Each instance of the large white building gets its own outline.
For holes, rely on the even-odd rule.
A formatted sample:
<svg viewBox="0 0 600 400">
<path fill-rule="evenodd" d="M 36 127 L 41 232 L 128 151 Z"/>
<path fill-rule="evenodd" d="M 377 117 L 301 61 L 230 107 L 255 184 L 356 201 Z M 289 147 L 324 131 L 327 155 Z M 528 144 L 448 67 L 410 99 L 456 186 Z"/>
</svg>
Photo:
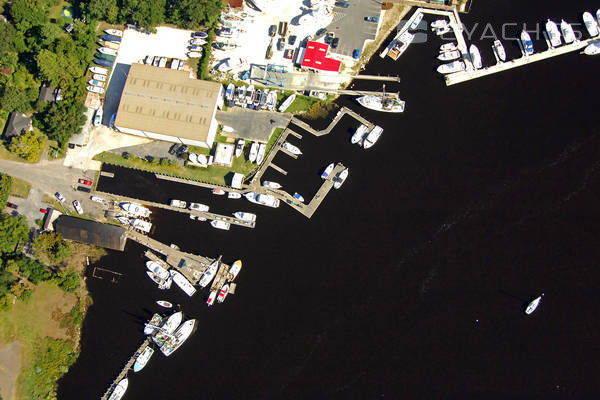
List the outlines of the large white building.
<svg viewBox="0 0 600 400">
<path fill-rule="evenodd" d="M 122 132 L 159 140 L 211 148 L 215 138 L 218 124 L 215 118 L 216 111 L 223 98 L 223 86 L 218 83 L 189 78 L 189 72 L 134 63 L 131 67 L 122 94 L 114 125 L 116 129 Z"/>
</svg>

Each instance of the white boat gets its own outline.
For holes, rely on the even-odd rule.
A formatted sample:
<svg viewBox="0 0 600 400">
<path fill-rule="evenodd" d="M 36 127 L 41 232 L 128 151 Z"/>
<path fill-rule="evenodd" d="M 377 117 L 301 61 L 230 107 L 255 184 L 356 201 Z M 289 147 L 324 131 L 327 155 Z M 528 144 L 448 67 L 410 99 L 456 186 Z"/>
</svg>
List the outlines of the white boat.
<svg viewBox="0 0 600 400">
<path fill-rule="evenodd" d="M 530 302 L 526 308 L 525 313 L 528 315 L 532 314 L 537 308 L 538 307 L 541 300 L 544 295 L 543 292 L 541 295 Z"/>
<path fill-rule="evenodd" d="M 551 47 L 557 47 L 561 45 L 562 44 L 561 35 L 557 25 L 554 21 L 548 19 L 545 25 L 546 32 L 548 36 L 548 38 Z"/>
<path fill-rule="evenodd" d="M 259 145 L 257 142 L 253 142 L 250 148 L 249 155 L 249 161 L 252 163 L 256 162 L 258 150 L 259 149 Z"/>
<path fill-rule="evenodd" d="M 458 60 L 447 64 L 444 64 L 440 65 L 437 69 L 438 72 L 444 74 L 448 74 L 457 72 L 462 71 L 466 69 L 466 64 L 462 61 Z"/>
<path fill-rule="evenodd" d="M 411 24 L 409 28 L 410 30 L 414 30 L 417 28 L 419 24 L 422 20 L 424 15 L 422 12 L 418 11 L 417 12 L 418 14 Z"/>
<path fill-rule="evenodd" d="M 262 184 L 263 186 L 275 189 L 279 189 L 283 186 L 282 185 L 276 182 L 264 180 Z"/>
<path fill-rule="evenodd" d="M 324 170 L 321 175 L 322 180 L 323 179 L 328 179 L 326 178 L 330 175 L 334 168 L 334 163 L 330 163 Z"/>
<path fill-rule="evenodd" d="M 256 214 L 246 212 L 238 211 L 232 214 L 239 219 L 244 221 L 251 222 L 255 221 L 256 219 Z"/>
<path fill-rule="evenodd" d="M 93 80 L 96 80 L 101 82 L 105 82 L 107 78 L 106 75 L 98 74 L 93 74 L 92 77 Z"/>
<path fill-rule="evenodd" d="M 403 54 L 415 38 L 415 35 L 407 31 L 403 33 L 396 39 L 394 44 L 390 50 L 387 55 L 395 61 Z"/>
<path fill-rule="evenodd" d="M 458 49 L 457 44 L 456 42 L 450 42 L 448 43 L 444 43 L 444 44 L 440 46 L 440 51 L 443 52 L 456 50 Z"/>
<path fill-rule="evenodd" d="M 211 192 L 214 195 L 225 195 L 225 191 L 223 189 L 217 188 L 213 188 Z"/>
<path fill-rule="evenodd" d="M 222 127 L 222 131 L 226 133 L 233 133 L 235 131 L 234 128 L 229 126 L 223 125 Z"/>
<path fill-rule="evenodd" d="M 132 227 L 145 233 L 149 233 L 151 229 L 153 223 L 136 218 L 131 221 L 131 225 Z"/>
<path fill-rule="evenodd" d="M 175 199 L 171 199 L 173 200 L 170 200 L 170 206 L 176 207 L 179 208 L 185 208 L 187 207 L 187 203 L 184 201 Z"/>
<path fill-rule="evenodd" d="M 146 346 L 142 352 L 137 357 L 133 368 L 134 372 L 138 372 L 144 368 L 152 355 L 153 355 L 154 351 L 150 346 Z"/>
<path fill-rule="evenodd" d="M 228 192 L 228 198 L 231 199 L 239 199 L 243 196 L 239 193 L 235 192 Z"/>
<path fill-rule="evenodd" d="M 219 263 L 218 259 L 211 264 L 203 274 L 200 279 L 198 283 L 199 286 L 203 288 L 207 286 L 212 280 L 215 276 L 217 272 L 219 264 Z"/>
<path fill-rule="evenodd" d="M 115 29 L 105 29 L 104 32 L 110 35 L 121 37 L 123 36 L 123 31 Z"/>
<path fill-rule="evenodd" d="M 212 220 L 210 223 L 213 228 L 224 230 L 229 230 L 230 228 L 230 223 L 225 221 L 219 220 Z"/>
<path fill-rule="evenodd" d="M 88 81 L 88 84 L 93 85 L 99 87 L 104 87 L 105 83 L 103 82 L 92 79 Z"/>
<path fill-rule="evenodd" d="M 130 222 L 129 218 L 128 218 L 124 216 L 117 216 L 117 220 L 123 225 L 128 226 L 130 226 Z"/>
<path fill-rule="evenodd" d="M 262 143 L 258 145 L 259 146 L 257 154 L 256 162 L 259 166 L 261 164 L 264 159 L 265 154 L 266 150 L 266 144 Z"/>
<path fill-rule="evenodd" d="M 442 61 L 451 61 L 460 58 L 461 54 L 459 50 L 454 50 L 452 51 L 448 51 L 440 53 L 437 58 Z"/>
<path fill-rule="evenodd" d="M 101 105 L 96 111 L 95 114 L 93 121 L 93 125 L 96 127 L 100 126 L 102 119 L 103 113 L 103 109 Z"/>
<path fill-rule="evenodd" d="M 168 356 L 178 349 L 189 337 L 192 333 L 196 323 L 196 319 L 190 319 L 181 324 L 169 339 L 164 342 L 160 348 L 161 352 L 166 356 Z"/>
<path fill-rule="evenodd" d="M 297 192 L 296 192 L 293 194 L 293 198 L 299 201 L 300 202 L 304 202 L 304 199 L 302 195 Z"/>
<path fill-rule="evenodd" d="M 529 34 L 527 31 L 523 30 L 521 33 L 520 42 L 525 56 L 533 55 L 534 51 L 533 43 Z"/>
<path fill-rule="evenodd" d="M 219 292 L 217 299 L 218 302 L 221 303 L 224 301 L 229 291 L 229 284 L 224 284 L 226 285 L 223 285 Z"/>
<path fill-rule="evenodd" d="M 277 102 L 277 92 L 276 90 L 272 90 L 268 93 L 267 98 L 267 100 L 265 106 L 266 110 L 273 111 Z"/>
<path fill-rule="evenodd" d="M 235 157 L 238 157 L 242 155 L 244 146 L 245 144 L 245 140 L 243 139 L 238 139 L 236 142 L 235 153 Z"/>
<path fill-rule="evenodd" d="M 363 143 L 363 148 L 367 149 L 373 146 L 379 138 L 383 132 L 383 128 L 379 126 L 375 126 L 368 134 L 365 139 Z"/>
<path fill-rule="evenodd" d="M 192 201 L 189 205 L 189 209 L 192 210 L 205 212 L 209 210 L 209 206 L 206 205 L 201 203 L 193 203 Z"/>
<path fill-rule="evenodd" d="M 357 98 L 357 102 L 364 107 L 377 111 L 396 113 L 400 113 L 404 111 L 405 107 L 405 101 L 382 94 L 381 96 L 377 95 L 367 95 Z"/>
<path fill-rule="evenodd" d="M 160 279 L 157 275 L 150 271 L 146 271 L 147 275 L 158 285 L 158 289 L 159 289 L 163 290 L 170 289 L 172 283 L 172 279 L 170 277 L 166 280 Z"/>
<path fill-rule="evenodd" d="M 160 301 L 156 301 L 157 304 L 162 307 L 167 308 L 172 308 L 173 306 L 173 304 L 167 301 L 163 300 L 158 300 Z"/>
<path fill-rule="evenodd" d="M 282 144 L 282 147 L 291 153 L 297 155 L 301 155 L 302 153 L 299 148 L 286 141 Z"/>
<path fill-rule="evenodd" d="M 193 38 L 195 39 L 190 39 L 190 42 L 188 42 L 192 45 L 197 45 L 201 46 L 206 44 L 207 43 L 205 39 L 199 38 Z"/>
<path fill-rule="evenodd" d="M 134 216 L 149 217 L 151 213 L 152 212 L 148 209 L 136 203 L 126 202 L 124 202 L 120 204 L 121 208 L 128 213 Z"/>
<path fill-rule="evenodd" d="M 191 297 L 195 294 L 196 290 L 192 284 L 179 272 L 173 269 L 172 268 L 169 272 L 173 280 L 187 295 Z"/>
<path fill-rule="evenodd" d="M 596 41 L 589 44 L 584 50 L 584 54 L 589 55 L 596 55 L 600 54 L 600 41 Z"/>
<path fill-rule="evenodd" d="M 179 60 L 174 58 L 174 59 L 171 60 L 170 69 L 174 70 L 178 70 L 179 64 Z"/>
<path fill-rule="evenodd" d="M 574 42 L 575 40 L 576 42 L 576 37 L 573 29 L 572 26 L 562 19 L 561 22 L 560 28 L 564 38 L 565 43 L 569 44 Z"/>
<path fill-rule="evenodd" d="M 175 331 L 180 325 L 183 319 L 183 313 L 180 311 L 176 312 L 167 318 L 163 319 L 163 321 L 159 328 L 155 330 L 155 333 L 153 337 L 153 341 L 160 346 L 172 337 L 172 336 Z"/>
<path fill-rule="evenodd" d="M 503 62 L 506 61 L 506 53 L 505 49 L 500 40 L 495 40 L 493 45 L 493 49 L 498 59 Z"/>
<path fill-rule="evenodd" d="M 598 23 L 600 24 L 600 10 L 599 8 L 596 12 L 596 18 Z"/>
<path fill-rule="evenodd" d="M 155 313 L 149 322 L 145 324 L 144 330 L 144 334 L 146 335 L 150 335 L 154 333 L 161 324 L 163 320 L 163 318 L 160 314 L 156 313 Z"/>
<path fill-rule="evenodd" d="M 586 29 L 591 37 L 595 37 L 596 36 L 600 33 L 599 31 L 599 27 L 598 23 L 591 13 L 586 11 L 583 15 L 583 19 Z"/>
<path fill-rule="evenodd" d="M 339 176 L 334 177 L 334 188 L 338 190 L 345 181 L 349 173 L 349 169 L 347 168 L 346 168 L 337 175 Z"/>
<path fill-rule="evenodd" d="M 157 262 L 152 260 L 146 262 L 146 266 L 148 270 L 152 272 L 155 276 L 162 280 L 166 280 L 170 277 L 169 272 L 164 266 Z"/>
<path fill-rule="evenodd" d="M 352 136 L 350 140 L 352 144 L 357 144 L 355 143 L 363 142 L 362 141 L 368 132 L 368 128 L 365 124 L 361 124 L 356 130 L 354 134 Z M 333 163 L 329 165 L 333 165 Z"/>
<path fill-rule="evenodd" d="M 203 166 L 207 166 L 209 161 L 209 160 L 206 155 L 202 154 L 196 154 L 196 157 L 197 163 L 201 164 Z"/>
<path fill-rule="evenodd" d="M 444 19 L 442 19 L 434 21 L 430 24 L 431 28 L 438 29 L 443 28 L 449 25 L 449 21 Z"/>
<path fill-rule="evenodd" d="M 89 68 L 89 69 L 92 73 L 97 74 L 108 75 L 108 69 L 102 67 L 94 66 L 92 67 Z"/>
<path fill-rule="evenodd" d="M 113 390 L 108 400 L 120 400 L 124 395 L 128 387 L 128 380 L 129 379 L 125 378 L 119 382 Z"/>
<path fill-rule="evenodd" d="M 245 100 L 245 104 L 248 106 L 252 104 L 255 91 L 255 89 L 253 85 L 249 85 L 245 92 L 246 99 Z"/>
<path fill-rule="evenodd" d="M 227 87 L 226 91 L 225 92 L 225 99 L 229 102 L 231 102 L 233 100 L 233 96 L 235 89 L 235 85 L 232 83 L 230 83 Z"/>
<path fill-rule="evenodd" d="M 442 36 L 451 31 L 451 29 L 450 25 L 447 25 L 441 28 L 435 28 L 434 31 L 438 36 Z"/>
<path fill-rule="evenodd" d="M 245 194 L 246 199 L 254 203 L 263 205 L 275 208 L 279 207 L 280 200 L 271 195 L 265 194 L 258 194 L 254 192 L 249 192 Z"/>
<path fill-rule="evenodd" d="M 216 289 L 215 291 L 211 291 L 211 292 L 207 300 L 207 304 L 209 307 L 213 305 L 217 294 L 217 293 Z"/>
<path fill-rule="evenodd" d="M 289 106 L 293 103 L 296 98 L 296 93 L 291 94 L 293 95 L 288 96 L 284 102 L 279 106 L 279 112 L 285 112 Z"/>
<path fill-rule="evenodd" d="M 479 69 L 482 68 L 482 60 L 480 52 L 478 48 L 473 44 L 471 44 L 469 48 L 469 55 L 475 69 Z"/>
<path fill-rule="evenodd" d="M 202 53 L 194 51 L 189 51 L 191 52 L 187 52 L 187 57 L 190 58 L 198 58 L 202 56 Z"/>
<path fill-rule="evenodd" d="M 117 56 L 117 50 L 105 47 L 101 47 L 97 49 L 100 53 L 113 56 Z"/>
<path fill-rule="evenodd" d="M 240 260 L 236 260 L 230 268 L 228 272 L 228 273 L 230 276 L 229 282 L 235 280 L 241 269 L 242 265 L 242 261 Z"/>
<path fill-rule="evenodd" d="M 90 86 L 86 86 L 86 89 L 87 91 L 99 94 L 103 94 L 104 93 L 104 89 L 96 86 L 88 85 Z"/>
<path fill-rule="evenodd" d="M 188 156 L 188 161 L 192 163 L 198 163 L 198 161 L 197 154 L 193 153 L 189 153 Z"/>
</svg>

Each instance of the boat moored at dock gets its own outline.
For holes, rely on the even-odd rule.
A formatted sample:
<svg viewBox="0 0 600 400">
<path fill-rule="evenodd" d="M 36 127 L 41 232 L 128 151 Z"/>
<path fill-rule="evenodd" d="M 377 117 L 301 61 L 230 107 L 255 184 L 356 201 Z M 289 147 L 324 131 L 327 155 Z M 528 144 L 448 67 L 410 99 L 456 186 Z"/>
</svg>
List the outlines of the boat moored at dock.
<svg viewBox="0 0 600 400">
<path fill-rule="evenodd" d="M 187 295 L 191 297 L 195 294 L 196 290 L 192 284 L 179 272 L 173 269 L 172 268 L 169 272 L 173 280 Z"/>
<path fill-rule="evenodd" d="M 498 60 L 503 62 L 506 61 L 506 53 L 505 49 L 500 40 L 495 40 L 493 45 L 493 49 L 495 54 L 498 59 Z"/>
<path fill-rule="evenodd" d="M 173 306 L 173 304 L 167 301 L 163 300 L 159 300 L 155 302 L 160 306 L 166 308 L 172 308 Z"/>
<path fill-rule="evenodd" d="M 230 199 L 239 199 L 243 196 L 239 193 L 235 192 L 228 192 L 227 198 L 228 197 Z"/>
<path fill-rule="evenodd" d="M 229 270 L 228 272 L 231 276 L 230 281 L 231 281 L 235 280 L 241 269 L 242 265 L 242 261 L 240 260 L 236 260 L 232 265 Z"/>
<path fill-rule="evenodd" d="M 385 112 L 398 113 L 404 112 L 405 108 L 405 102 L 402 100 L 382 94 L 381 96 L 375 95 L 368 95 L 362 96 L 356 99 L 358 103 L 364 107 L 372 110 Z"/>
<path fill-rule="evenodd" d="M 163 320 L 161 325 L 156 329 L 153 337 L 153 341 L 160 347 L 173 333 L 180 325 L 183 319 L 183 313 L 179 310 Z"/>
<path fill-rule="evenodd" d="M 134 216 L 146 217 L 146 218 L 150 216 L 151 212 L 150 210 L 136 203 L 126 202 L 124 202 L 120 204 L 121 208 L 128 213 Z"/>
<path fill-rule="evenodd" d="M 482 60 L 480 52 L 478 48 L 478 47 L 473 44 L 471 44 L 469 48 L 469 55 L 474 68 L 478 69 L 482 68 Z"/>
<path fill-rule="evenodd" d="M 600 41 L 596 41 L 589 44 L 584 50 L 584 54 L 589 55 L 596 55 L 600 54 Z"/>
<path fill-rule="evenodd" d="M 217 291 L 215 290 L 213 291 L 211 291 L 208 298 L 207 299 L 207 304 L 209 307 L 213 305 L 216 297 L 217 295 Z"/>
<path fill-rule="evenodd" d="M 367 149 L 373 146 L 377 141 L 383 132 L 383 128 L 379 126 L 375 126 L 368 134 L 363 142 L 363 146 L 366 150 Z"/>
<path fill-rule="evenodd" d="M 527 31 L 523 30 L 520 37 L 520 41 L 524 55 L 528 56 L 533 54 L 534 52 L 533 41 L 532 43 L 531 37 Z"/>
<path fill-rule="evenodd" d="M 175 199 L 171 199 L 173 200 L 170 200 L 170 206 L 180 208 L 185 208 L 187 207 L 187 203 L 184 201 Z"/>
<path fill-rule="evenodd" d="M 152 355 L 153 355 L 154 351 L 150 346 L 146 346 L 144 350 L 137 357 L 133 368 L 134 372 L 138 372 L 144 368 Z"/>
<path fill-rule="evenodd" d="M 459 50 L 453 50 L 451 51 L 442 52 L 438 55 L 437 59 L 441 61 L 451 61 L 460 58 L 461 54 Z"/>
<path fill-rule="evenodd" d="M 219 220 L 212 220 L 210 223 L 213 228 L 224 230 L 229 230 L 230 228 L 230 223 L 225 221 Z"/>
<path fill-rule="evenodd" d="M 217 302 L 222 303 L 225 299 L 229 291 L 230 286 L 228 285 L 230 284 L 226 284 L 224 285 L 223 285 L 219 292 L 217 299 Z"/>
<path fill-rule="evenodd" d="M 189 205 L 189 209 L 192 210 L 198 211 L 205 212 L 209 211 L 209 206 L 204 204 L 191 202 Z"/>
<path fill-rule="evenodd" d="M 333 185 L 335 189 L 339 189 L 343 183 L 344 183 L 347 178 L 349 173 L 349 169 L 347 168 L 346 168 L 340 172 L 337 177 L 334 178 L 334 185 Z"/>
<path fill-rule="evenodd" d="M 322 180 L 323 179 L 327 179 L 333 170 L 335 165 L 333 164 L 335 163 L 330 163 L 324 170 L 321 175 Z M 360 125 L 363 126 L 365 125 Z"/>
<path fill-rule="evenodd" d="M 389 56 L 395 61 L 405 52 L 414 39 L 415 35 L 407 31 L 405 32 L 396 39 L 395 38 L 395 43 L 388 53 L 388 57 Z"/>
<path fill-rule="evenodd" d="M 145 233 L 149 233 L 153 224 L 149 222 L 141 219 L 135 218 L 131 221 L 131 226 L 136 229 Z"/>
<path fill-rule="evenodd" d="M 149 322 L 145 324 L 144 330 L 144 334 L 147 335 L 151 335 L 158 329 L 161 324 L 163 320 L 163 318 L 160 314 L 156 313 L 155 313 Z"/>
<path fill-rule="evenodd" d="M 280 206 L 280 200 L 272 195 L 266 194 L 258 194 L 254 192 L 249 192 L 245 194 L 246 199 L 254 203 L 264 205 L 269 207 L 276 208 Z"/>
<path fill-rule="evenodd" d="M 600 32 L 598 23 L 594 17 L 591 13 L 587 11 L 583 13 L 583 18 L 584 24 L 588 33 L 591 37 L 597 37 Z"/>
<path fill-rule="evenodd" d="M 455 42 L 448 42 L 450 43 L 445 43 L 440 46 L 440 51 L 443 52 L 458 50 L 457 43 Z"/>
<path fill-rule="evenodd" d="M 368 128 L 365 124 L 361 124 L 356 130 L 354 134 L 352 136 L 350 140 L 352 144 L 356 144 L 357 143 L 361 144 L 365 137 L 368 133 Z M 335 165 L 332 162 L 331 166 Z M 333 167 L 330 169 L 333 170 Z"/>
<path fill-rule="evenodd" d="M 203 274 L 200 279 L 198 283 L 199 286 L 203 288 L 207 286 L 212 280 L 215 276 L 217 272 L 219 264 L 219 263 L 218 259 L 212 263 L 211 264 Z"/>
<path fill-rule="evenodd" d="M 124 395 L 128 387 L 128 380 L 129 379 L 125 378 L 119 382 L 112 392 L 108 400 L 120 400 Z"/>
<path fill-rule="evenodd" d="M 438 72 L 444 74 L 449 74 L 461 71 L 463 71 L 467 68 L 464 62 L 465 61 L 459 60 L 449 63 L 440 65 L 437 69 Z"/>
<path fill-rule="evenodd" d="M 263 186 L 268 187 L 274 189 L 279 189 L 283 186 L 282 185 L 276 182 L 264 180 L 262 184 Z"/>
<path fill-rule="evenodd" d="M 557 25 L 554 21 L 548 19 L 545 25 L 547 35 L 550 42 L 551 47 L 557 47 L 561 45 L 562 44 L 561 35 Z"/>
<path fill-rule="evenodd" d="M 256 214 L 246 212 L 238 211 L 236 212 L 234 212 L 233 215 L 237 218 L 244 221 L 251 222 L 255 221 L 256 219 Z"/>
<path fill-rule="evenodd" d="M 172 336 L 161 345 L 160 349 L 162 353 L 166 356 L 170 355 L 180 347 L 189 337 L 192 333 L 196 323 L 196 319 L 191 319 L 186 321 L 174 332 Z"/>
<path fill-rule="evenodd" d="M 563 19 L 561 22 L 560 28 L 564 38 L 565 43 L 569 44 L 574 42 L 576 41 L 576 37 L 573 29 L 571 25 L 569 24 Z"/>
<path fill-rule="evenodd" d="M 301 155 L 302 153 L 298 147 L 286 141 L 282 144 L 282 146 L 281 147 L 287 150 L 291 153 L 297 155 Z"/>
</svg>

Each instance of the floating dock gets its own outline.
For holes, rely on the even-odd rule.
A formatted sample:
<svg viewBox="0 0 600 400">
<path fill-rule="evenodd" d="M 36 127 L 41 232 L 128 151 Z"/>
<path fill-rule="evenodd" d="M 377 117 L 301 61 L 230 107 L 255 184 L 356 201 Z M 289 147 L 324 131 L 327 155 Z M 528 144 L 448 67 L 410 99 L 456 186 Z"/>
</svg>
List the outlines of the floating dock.
<svg viewBox="0 0 600 400">
<path fill-rule="evenodd" d="M 313 129 L 310 125 L 303 121 L 295 117 L 292 118 L 291 122 L 317 137 L 325 135 L 330 133 L 335 127 L 339 121 L 343 116 L 347 114 L 357 120 L 371 129 L 375 126 L 363 117 L 354 111 L 346 107 L 342 107 L 338 112 L 334 118 L 326 128 L 322 130 L 317 130 Z M 379 91 L 378 94 L 382 94 Z"/>
<path fill-rule="evenodd" d="M 111 384 L 107 390 L 100 399 L 103 400 L 107 400 L 110 396 L 112 392 L 119 382 L 126 377 L 127 374 L 135 362 L 139 354 L 150 344 L 151 338 L 147 337 L 137 350 L 135 352 L 132 357 L 128 360 L 121 371 Z"/>
</svg>

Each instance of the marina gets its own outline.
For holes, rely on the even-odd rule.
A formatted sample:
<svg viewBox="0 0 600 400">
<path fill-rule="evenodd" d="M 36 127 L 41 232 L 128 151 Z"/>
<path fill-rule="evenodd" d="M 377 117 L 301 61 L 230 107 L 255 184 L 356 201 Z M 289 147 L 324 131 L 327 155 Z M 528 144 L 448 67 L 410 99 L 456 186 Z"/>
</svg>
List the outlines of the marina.
<svg viewBox="0 0 600 400">
<path fill-rule="evenodd" d="M 102 396 L 100 400 L 108 400 L 110 396 L 113 391 L 117 386 L 127 375 L 129 371 L 135 363 L 135 362 L 138 357 L 151 342 L 151 337 L 147 337 L 143 342 L 130 358 L 128 360 L 123 367 L 123 368 Z"/>
</svg>

